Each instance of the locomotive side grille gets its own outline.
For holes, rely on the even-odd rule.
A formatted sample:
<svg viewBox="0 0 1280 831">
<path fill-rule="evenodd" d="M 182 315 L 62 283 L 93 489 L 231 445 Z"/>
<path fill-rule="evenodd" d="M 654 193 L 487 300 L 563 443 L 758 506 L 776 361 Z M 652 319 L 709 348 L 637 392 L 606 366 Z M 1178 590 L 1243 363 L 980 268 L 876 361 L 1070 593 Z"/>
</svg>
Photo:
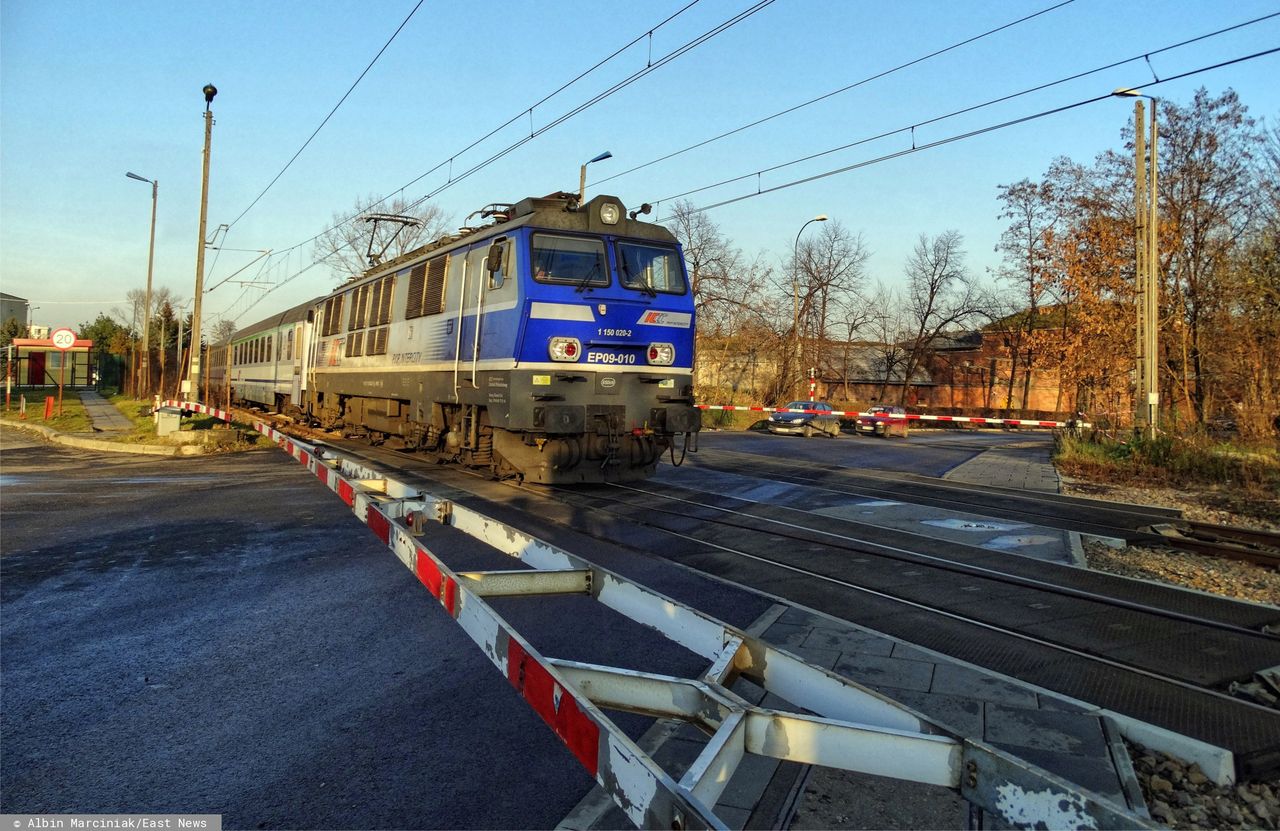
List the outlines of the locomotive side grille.
<svg viewBox="0 0 1280 831">
<path fill-rule="evenodd" d="M 394 276 L 387 276 L 375 284 L 372 303 L 370 305 L 370 316 L 369 325 L 374 326 L 389 324 L 391 317 L 391 304 L 394 291 Z"/>
<path fill-rule="evenodd" d="M 323 336 L 330 336 L 338 333 L 341 328 L 341 319 L 343 295 L 327 298 L 325 305 L 324 312 L 324 319 L 322 333 Z"/>
<path fill-rule="evenodd" d="M 449 257 L 441 256 L 430 261 L 428 269 L 422 303 L 422 314 L 426 315 L 439 313 L 443 310 L 446 267 Z"/>
<path fill-rule="evenodd" d="M 422 263 L 413 267 L 410 273 L 410 279 L 406 303 L 405 318 L 410 319 L 422 316 L 422 298 L 425 285 L 426 264 Z"/>
<path fill-rule="evenodd" d="M 362 349 L 364 334 L 363 332 L 357 332 L 350 335 L 347 340 L 345 357 L 358 357 L 362 355 Z"/>
<path fill-rule="evenodd" d="M 365 355 L 386 355 L 389 327 L 384 327 L 379 329 L 368 331 L 366 347 Z"/>
</svg>

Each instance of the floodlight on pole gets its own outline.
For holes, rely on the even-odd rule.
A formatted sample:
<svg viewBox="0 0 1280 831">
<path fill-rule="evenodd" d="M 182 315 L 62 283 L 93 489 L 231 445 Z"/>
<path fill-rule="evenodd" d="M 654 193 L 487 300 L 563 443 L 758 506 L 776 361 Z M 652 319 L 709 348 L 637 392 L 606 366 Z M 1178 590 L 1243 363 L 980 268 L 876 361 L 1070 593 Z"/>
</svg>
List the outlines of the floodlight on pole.
<svg viewBox="0 0 1280 831">
<path fill-rule="evenodd" d="M 604 152 L 589 160 L 580 167 L 580 174 L 579 205 L 584 201 L 585 193 L 585 185 L 586 167 L 590 164 L 612 158 L 611 151 L 604 151 Z"/>
<path fill-rule="evenodd" d="M 211 139 L 213 119 L 210 107 L 217 90 L 211 83 L 202 88 L 206 103 L 201 199 L 199 219 L 197 257 L 195 281 L 194 305 L 190 335 L 192 345 L 186 393 L 196 401 L 200 401 L 199 390 L 201 370 L 201 319 L 206 241 L 207 212 Z"/>
<path fill-rule="evenodd" d="M 149 340 L 152 293 L 152 286 L 156 216 L 158 196 L 158 180 L 151 180 L 132 172 L 126 172 L 127 178 L 151 184 L 152 188 L 152 205 L 148 264 L 145 295 L 144 300 L 143 341 L 143 351 L 141 365 L 142 385 L 144 394 L 150 395 L 150 363 Z"/>
<path fill-rule="evenodd" d="M 815 222 L 823 222 L 828 220 L 828 215 L 820 214 L 803 223 L 797 234 L 793 246 L 793 327 L 794 349 L 797 371 L 802 363 L 801 344 L 799 329 L 798 273 L 799 269 L 798 256 L 798 244 L 800 237 L 807 226 Z M 801 375 L 801 384 L 804 379 Z"/>
</svg>

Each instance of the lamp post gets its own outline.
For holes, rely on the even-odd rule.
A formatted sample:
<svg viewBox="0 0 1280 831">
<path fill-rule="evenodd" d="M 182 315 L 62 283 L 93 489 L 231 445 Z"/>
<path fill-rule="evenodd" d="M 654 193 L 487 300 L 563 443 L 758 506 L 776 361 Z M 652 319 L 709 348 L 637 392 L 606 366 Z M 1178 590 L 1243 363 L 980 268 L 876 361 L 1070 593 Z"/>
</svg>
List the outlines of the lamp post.
<svg viewBox="0 0 1280 831">
<path fill-rule="evenodd" d="M 199 230 L 195 283 L 193 317 L 190 335 L 192 345 L 188 379 L 188 393 L 193 401 L 199 401 L 199 387 L 201 368 L 200 354 L 201 330 L 201 314 L 203 290 L 205 243 L 207 216 L 211 135 L 213 120 L 211 110 L 211 103 L 218 90 L 210 83 L 203 88 L 206 103 L 201 202 L 199 220 Z"/>
<path fill-rule="evenodd" d="M 799 270 L 798 255 L 798 242 L 805 228 L 811 223 L 827 221 L 828 217 L 824 214 L 819 214 L 803 224 L 797 234 L 793 246 L 793 328 L 795 365 L 798 373 L 802 362 L 801 343 L 799 327 L 798 274 Z M 800 384 L 803 385 L 803 375 L 800 373 Z"/>
<path fill-rule="evenodd" d="M 585 196 L 585 185 L 586 169 L 589 164 L 608 159 L 612 157 L 611 151 L 605 151 L 581 165 L 580 170 L 579 204 L 583 203 Z"/>
<path fill-rule="evenodd" d="M 152 188 L 152 205 L 148 265 L 144 304 L 143 343 L 143 355 L 141 365 L 141 370 L 143 389 L 144 394 L 150 394 L 150 364 L 149 339 L 155 233 L 158 192 L 158 180 L 151 180 L 131 172 L 127 172 L 125 177 L 151 184 Z"/>
<path fill-rule="evenodd" d="M 1135 97 L 1135 170 L 1135 247 L 1137 295 L 1137 393 L 1135 405 L 1135 427 L 1153 440 L 1158 424 L 1159 387 L 1157 362 L 1159 320 L 1158 187 L 1158 157 L 1157 98 L 1128 87 L 1112 92 L 1116 97 Z M 1149 144 L 1146 140 L 1142 97 L 1151 100 Z"/>
</svg>

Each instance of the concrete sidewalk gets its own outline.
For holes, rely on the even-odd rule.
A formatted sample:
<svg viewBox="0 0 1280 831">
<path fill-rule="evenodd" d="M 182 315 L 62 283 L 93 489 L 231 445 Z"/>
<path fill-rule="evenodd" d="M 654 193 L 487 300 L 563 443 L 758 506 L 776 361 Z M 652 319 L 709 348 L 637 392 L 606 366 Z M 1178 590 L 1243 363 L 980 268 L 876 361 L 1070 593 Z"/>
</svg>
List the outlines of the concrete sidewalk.
<svg viewBox="0 0 1280 831">
<path fill-rule="evenodd" d="M 1060 493 L 1060 478 L 1050 459 L 1052 444 L 1040 439 L 1031 440 L 994 446 L 947 472 L 942 478 L 972 484 L 997 486 L 1039 492 Z"/>
<path fill-rule="evenodd" d="M 133 428 L 133 424 L 112 404 L 100 396 L 95 390 L 79 390 L 78 394 L 83 405 L 90 418 L 95 432 L 130 432 Z"/>
</svg>

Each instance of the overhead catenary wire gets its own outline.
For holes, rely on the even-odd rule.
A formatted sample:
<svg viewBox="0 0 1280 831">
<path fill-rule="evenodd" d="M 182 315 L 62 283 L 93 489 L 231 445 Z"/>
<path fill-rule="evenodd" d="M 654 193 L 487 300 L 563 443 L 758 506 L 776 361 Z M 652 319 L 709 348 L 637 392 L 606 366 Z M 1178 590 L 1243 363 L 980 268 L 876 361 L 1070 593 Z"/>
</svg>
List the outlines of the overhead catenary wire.
<svg viewBox="0 0 1280 831">
<path fill-rule="evenodd" d="M 773 4 L 777 0 L 759 0 L 756 3 L 682 45 L 656 61 L 649 59 L 645 67 L 566 112 L 539 128 L 532 130 L 530 135 L 515 142 L 468 169 L 409 205 L 406 209 L 411 210 L 449 187 L 470 176 L 527 143 L 609 97 L 688 52 Z M 273 291 L 284 286 L 323 261 L 314 260 L 310 264 L 276 284 L 238 313 L 236 317 L 246 313 Z M 284 254 L 311 243 L 333 230 L 357 218 L 358 213 L 305 240 L 278 252 Z M 429 171 L 391 192 L 403 191 L 445 165 L 447 161 L 437 165 Z M 674 15 L 664 20 L 664 24 L 694 4 L 690 3 Z M 383 197 L 369 207 L 378 206 L 389 197 Z M 646 37 L 642 36 L 628 44 L 633 45 Z M 527 113 L 522 109 L 519 117 Z M 613 54 L 620 54 L 622 49 Z"/>
<path fill-rule="evenodd" d="M 924 62 L 1069 5 L 1075 0 L 1065 0 L 1056 4 L 916 58 L 802 102 L 717 135 L 620 172 L 592 182 L 593 187 L 654 165 L 797 111 Z"/>
<path fill-rule="evenodd" d="M 228 226 L 228 230 L 236 225 L 262 198 L 273 187 L 324 127 L 381 57 L 423 4 L 426 0 L 419 0 L 416 4 L 368 64 L 329 112 L 283 167 L 251 202 Z"/>
<path fill-rule="evenodd" d="M 659 29 L 668 24 L 700 2 L 702 0 L 692 0 L 684 6 L 610 54 L 559 87 L 531 104 L 523 108 L 504 122 L 457 151 L 408 182 L 392 190 L 385 196 L 370 204 L 368 209 L 379 206 L 393 195 L 404 191 L 428 176 L 452 164 L 457 158 L 527 115 L 531 115 L 532 111 L 606 64 Z M 362 212 L 348 216 L 313 236 L 280 251 L 290 251 L 312 243 L 326 234 L 358 218 Z"/>
<path fill-rule="evenodd" d="M 774 171 L 789 166 L 928 125 L 1037 92 L 1141 60 L 1149 60 L 1150 56 L 1157 55 L 1215 37 L 1280 16 L 1280 11 L 1269 14 L 1153 50 L 1148 50 L 1135 55 L 1053 81 L 1038 85 L 922 121 L 884 132 L 773 166 L 659 200 L 654 204 L 680 198 L 709 189 Z M 793 111 L 806 105 L 802 104 L 785 111 L 676 151 L 631 170 L 637 170 L 679 155 L 765 122 L 778 115 Z M 609 179 L 604 179 L 592 184 L 597 185 Z"/>
<path fill-rule="evenodd" d="M 788 182 L 707 205 L 692 208 L 691 213 L 700 213 L 797 186 L 960 141 L 1082 107 L 1113 98 L 1112 92 L 1002 122 L 862 161 L 839 168 Z M 1271 49 L 1232 59 L 1143 84 L 1144 88 L 1156 86 L 1280 52 L 1280 46 Z M 753 173 L 728 181 L 737 181 L 757 175 Z M 670 221 L 675 218 L 668 215 L 662 222 Z M 707 189 L 703 188 L 689 193 Z"/>
</svg>

